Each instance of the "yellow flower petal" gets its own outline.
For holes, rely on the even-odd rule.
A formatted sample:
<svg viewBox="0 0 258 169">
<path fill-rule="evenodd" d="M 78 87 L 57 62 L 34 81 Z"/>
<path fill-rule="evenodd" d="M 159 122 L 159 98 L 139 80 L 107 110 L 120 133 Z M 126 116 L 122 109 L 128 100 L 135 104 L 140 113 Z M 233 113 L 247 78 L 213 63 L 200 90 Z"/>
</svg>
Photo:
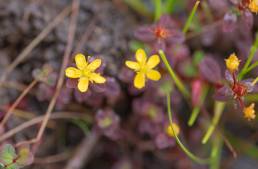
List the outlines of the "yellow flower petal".
<svg viewBox="0 0 258 169">
<path fill-rule="evenodd" d="M 147 73 L 147 78 L 152 80 L 157 81 L 161 78 L 161 74 L 156 70 L 149 70 Z"/>
<path fill-rule="evenodd" d="M 68 67 L 65 72 L 66 76 L 70 78 L 79 78 L 81 75 L 81 71 L 76 68 L 72 67 Z"/>
<path fill-rule="evenodd" d="M 227 58 L 229 59 L 225 59 L 226 66 L 228 70 L 232 73 L 238 70 L 239 64 L 240 66 L 240 61 L 237 56 L 233 53 L 234 54 L 232 54 Z"/>
<path fill-rule="evenodd" d="M 145 51 L 142 49 L 138 49 L 136 52 L 136 56 L 135 56 L 137 61 L 142 64 L 145 64 L 147 59 L 147 57 Z"/>
<path fill-rule="evenodd" d="M 89 64 L 87 67 L 87 69 L 92 70 L 90 71 L 95 71 L 96 69 L 100 67 L 101 63 L 101 59 L 96 59 L 94 60 L 90 63 Z"/>
<path fill-rule="evenodd" d="M 86 92 L 88 90 L 89 82 L 88 78 L 84 77 L 79 79 L 78 87 L 79 91 L 84 92 Z"/>
<path fill-rule="evenodd" d="M 253 103 L 249 106 L 244 108 L 243 113 L 244 111 L 244 117 L 249 120 L 251 120 L 255 119 L 256 115 L 255 110 L 254 111 L 255 104 Z"/>
<path fill-rule="evenodd" d="M 249 6 L 250 11 L 256 13 L 257 15 L 258 11 L 258 0 L 251 0 L 251 3 L 250 1 L 248 8 Z"/>
<path fill-rule="evenodd" d="M 87 62 L 85 56 L 82 54 L 80 53 L 76 55 L 75 58 L 76 65 L 78 68 L 78 69 L 82 70 L 87 66 Z"/>
<path fill-rule="evenodd" d="M 96 83 L 105 83 L 106 81 L 106 79 L 104 77 L 97 73 L 91 73 L 90 76 L 90 80 L 95 82 Z"/>
<path fill-rule="evenodd" d="M 139 89 L 143 88 L 145 85 L 145 75 L 143 73 L 139 72 L 140 73 L 137 73 L 134 79 L 134 86 Z"/>
<path fill-rule="evenodd" d="M 127 67 L 136 71 L 140 69 L 140 67 L 139 63 L 131 61 L 126 61 L 125 63 Z"/>
<path fill-rule="evenodd" d="M 154 55 L 150 56 L 150 57 L 147 62 L 148 67 L 151 69 L 155 67 L 159 64 L 160 60 L 159 56 L 157 55 Z"/>
</svg>

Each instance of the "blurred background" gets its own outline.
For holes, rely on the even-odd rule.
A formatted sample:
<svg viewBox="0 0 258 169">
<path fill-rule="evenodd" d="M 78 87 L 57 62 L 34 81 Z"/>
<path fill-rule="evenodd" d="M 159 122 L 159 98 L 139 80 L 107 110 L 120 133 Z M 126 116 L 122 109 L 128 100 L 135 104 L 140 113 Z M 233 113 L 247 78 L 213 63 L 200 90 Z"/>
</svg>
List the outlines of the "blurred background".
<svg viewBox="0 0 258 169">
<path fill-rule="evenodd" d="M 138 91 L 133 86 L 133 80 L 134 72 L 126 68 L 124 64 L 125 60 L 133 60 L 136 49 L 145 48 L 149 56 L 157 51 L 160 44 L 149 44 L 147 35 L 140 31 L 146 27 L 151 28 L 158 24 L 163 24 L 155 13 L 157 5 L 153 0 L 80 0 L 78 8 L 74 8 L 75 0 L 0 0 L 0 76 L 7 75 L 0 88 L 0 116 L 2 120 L 6 112 L 24 90 L 36 79 L 37 83 L 21 101 L 13 111 L 13 115 L 0 132 L 0 144 L 10 143 L 14 145 L 22 141 L 32 139 L 37 135 L 42 119 L 55 92 L 63 59 L 69 47 L 67 43 L 72 42 L 68 65 L 74 65 L 74 55 L 78 53 L 101 58 L 103 63 L 99 71 L 106 77 L 107 83 L 102 86 L 91 86 L 89 92 L 81 93 L 75 88 L 73 83 L 66 78 L 62 87 L 49 122 L 41 140 L 30 148 L 34 155 L 34 163 L 23 168 L 29 169 L 207 169 L 258 169 L 258 131 L 257 118 L 251 122 L 244 119 L 242 113 L 235 100 L 231 98 L 227 100 L 225 109 L 212 136 L 207 144 L 202 144 L 202 139 L 207 129 L 212 123 L 215 90 L 222 84 L 227 83 L 224 74 L 225 70 L 224 59 L 235 52 L 241 60 L 241 68 L 244 64 L 255 40 L 258 24 L 257 15 L 242 8 L 244 1 L 232 0 L 203 0 L 200 5 L 187 33 L 181 36 L 183 40 L 175 39 L 162 45 L 162 49 L 166 52 L 169 62 L 182 79 L 184 83 L 191 91 L 192 99 L 185 100 L 174 84 L 168 83 L 170 78 L 163 63 L 159 67 L 163 79 L 158 82 L 149 82 L 145 89 Z M 180 137 L 186 147 L 198 157 L 210 158 L 213 144 L 219 144 L 217 156 L 212 165 L 201 165 L 191 160 L 180 148 L 173 137 L 166 130 L 169 124 L 166 103 L 166 93 L 168 89 L 173 91 L 171 97 L 171 105 L 173 112 L 173 119 L 180 127 Z M 181 31 L 196 1 L 193 0 L 168 0 L 163 2 L 165 10 L 164 14 L 170 18 L 169 24 L 173 23 L 173 34 Z M 190 127 L 187 123 L 191 113 L 195 98 L 199 96 L 205 85 L 208 89 L 207 95 L 203 102 L 198 118 L 194 125 Z M 38 121 L 4 139 L 1 139 L 9 130 L 38 117 L 42 117 Z M 257 104 L 258 96 L 258 89 L 257 84 L 252 93 L 245 97 L 246 106 L 253 102 Z M 76 10 L 78 14 L 75 25 L 74 40 L 71 40 L 71 20 Z M 52 70 L 46 78 L 42 80 L 39 70 L 46 65 Z M 246 75 L 245 79 L 258 77 L 257 67 Z M 256 51 L 253 62 L 258 61 L 258 55 Z M 208 61 L 204 58 L 213 58 Z"/>
</svg>

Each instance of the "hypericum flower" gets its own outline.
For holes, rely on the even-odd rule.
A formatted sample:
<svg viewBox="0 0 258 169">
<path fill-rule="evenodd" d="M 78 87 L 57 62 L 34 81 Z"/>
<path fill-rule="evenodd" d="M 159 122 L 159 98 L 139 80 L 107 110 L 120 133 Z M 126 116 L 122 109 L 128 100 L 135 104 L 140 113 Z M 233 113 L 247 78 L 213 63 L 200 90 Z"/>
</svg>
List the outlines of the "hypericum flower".
<svg viewBox="0 0 258 169">
<path fill-rule="evenodd" d="M 65 72 L 67 77 L 72 78 L 77 78 L 79 79 L 77 87 L 78 87 L 79 91 L 84 92 L 85 92 L 88 90 L 89 82 L 93 83 L 98 83 L 100 84 L 105 83 L 106 79 L 99 74 L 100 73 L 95 73 L 95 70 L 100 67 L 101 63 L 101 59 L 96 59 L 89 63 L 87 62 L 85 56 L 82 54 L 80 53 L 75 56 L 75 60 L 77 68 L 73 67 L 68 67 Z"/>
<path fill-rule="evenodd" d="M 131 61 L 127 61 L 125 62 L 126 66 L 132 69 L 136 72 L 136 75 L 134 79 L 134 86 L 139 89 L 143 88 L 145 85 L 146 77 L 151 80 L 156 81 L 158 81 L 161 77 L 160 73 L 156 70 L 152 70 L 159 64 L 160 60 L 160 59 L 158 55 L 152 55 L 147 61 L 147 57 L 145 51 L 142 49 L 138 49 L 136 52 L 135 57 L 137 62 Z"/>
<path fill-rule="evenodd" d="M 236 70 L 238 70 L 239 65 L 239 61 L 235 54 L 233 54 L 227 59 L 226 60 L 226 65 L 228 69 L 225 73 L 225 79 L 229 82 L 229 86 L 225 85 L 225 86 L 219 88 L 216 92 L 215 97 L 217 100 L 221 100 L 221 101 L 229 99 L 229 97 L 233 98 L 239 105 L 239 106 L 244 114 L 244 117 L 250 120 L 255 118 L 254 104 L 249 105 L 251 106 L 246 107 L 244 101 L 244 97 L 247 93 L 251 93 L 254 89 L 256 84 L 256 80 L 251 79 L 243 80 L 241 81 L 237 79 L 237 74 Z"/>
<path fill-rule="evenodd" d="M 243 113 L 244 113 L 244 117 L 248 120 L 252 120 L 255 119 L 256 116 L 255 111 L 254 109 L 255 105 L 253 102 L 250 106 L 244 108 Z"/>
<path fill-rule="evenodd" d="M 166 129 L 166 134 L 167 132 L 168 136 L 173 137 L 175 137 L 176 134 L 176 137 L 180 132 L 180 127 L 175 123 L 171 124 L 174 126 L 168 125 Z M 173 133 L 173 129 L 175 130 L 174 131 Z M 174 136 L 174 132 L 176 133 L 175 134 Z M 173 128 L 172 130 L 172 126 Z"/>
<path fill-rule="evenodd" d="M 240 60 L 238 58 L 235 53 L 234 53 L 230 55 L 228 59 L 225 59 L 226 66 L 228 70 L 232 73 L 238 70 L 239 64 L 240 64 Z"/>
<path fill-rule="evenodd" d="M 258 0 L 250 0 L 250 2 L 248 6 L 249 10 L 252 12 L 256 13 L 257 15 L 258 11 Z"/>
<path fill-rule="evenodd" d="M 142 26 L 138 29 L 135 32 L 135 34 L 136 38 L 144 42 L 149 43 L 153 45 L 157 46 L 164 50 L 165 50 L 166 46 L 175 43 L 179 43 L 183 42 L 184 38 L 184 36 L 182 32 L 178 29 L 178 26 L 175 21 L 173 21 L 168 15 L 164 15 L 160 17 L 160 20 L 152 25 L 146 26 Z"/>
</svg>

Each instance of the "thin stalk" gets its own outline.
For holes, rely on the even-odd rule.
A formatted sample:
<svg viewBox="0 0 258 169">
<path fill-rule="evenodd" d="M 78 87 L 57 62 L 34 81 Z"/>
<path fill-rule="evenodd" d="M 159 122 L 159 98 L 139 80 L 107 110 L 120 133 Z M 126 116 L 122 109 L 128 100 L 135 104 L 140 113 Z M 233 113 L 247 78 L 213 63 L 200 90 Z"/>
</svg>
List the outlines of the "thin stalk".
<svg viewBox="0 0 258 169">
<path fill-rule="evenodd" d="M 200 112 L 200 106 L 195 106 L 192 111 L 191 115 L 188 121 L 188 126 L 192 126 L 195 122 Z"/>
<path fill-rule="evenodd" d="M 13 71 L 15 67 L 25 59 L 26 59 L 31 52 L 46 36 L 57 26 L 61 23 L 64 19 L 71 11 L 71 7 L 69 4 L 69 6 L 62 10 L 62 12 L 54 18 L 54 20 L 49 23 L 35 39 L 21 52 L 11 64 L 9 64 L 7 68 L 3 71 L 1 76 L 0 77 L 0 87 L 1 87 L 3 82 L 6 81 L 7 78 L 9 74 Z"/>
<path fill-rule="evenodd" d="M 210 138 L 218 123 L 223 112 L 225 107 L 225 103 L 223 102 L 216 101 L 214 107 L 214 115 L 210 125 L 207 131 L 202 140 L 202 143 L 205 144 L 206 144 L 209 139 Z"/>
<path fill-rule="evenodd" d="M 201 100 L 200 101 L 199 105 L 197 105 L 194 107 L 188 122 L 188 125 L 191 126 L 194 124 L 200 112 L 200 109 L 203 104 L 208 92 L 208 87 L 205 86 L 202 92 Z"/>
<path fill-rule="evenodd" d="M 249 72 L 258 66 L 258 61 L 255 62 L 251 65 L 250 65 L 246 71 L 243 73 L 245 74 Z"/>
<path fill-rule="evenodd" d="M 152 15 L 151 13 L 141 1 L 142 0 L 124 0 L 125 3 L 133 9 L 140 14 L 149 18 L 153 16 Z"/>
<path fill-rule="evenodd" d="M 223 144 L 221 136 L 218 133 L 216 136 L 216 139 L 213 140 L 212 147 L 211 155 L 210 159 L 211 157 L 210 169 L 219 169 L 220 167 L 220 162 L 221 156 L 222 146 Z"/>
<path fill-rule="evenodd" d="M 208 23 L 212 23 L 213 19 L 213 16 L 210 8 L 207 2 L 208 1 L 203 1 L 201 5 L 201 6 L 204 11 L 205 15 L 206 16 L 208 21 L 210 22 Z"/>
<path fill-rule="evenodd" d="M 189 92 L 184 85 L 177 75 L 172 68 L 169 63 L 164 52 L 162 51 L 164 50 L 159 50 L 159 55 L 160 53 L 161 58 L 165 65 L 171 77 L 174 81 L 176 85 L 179 90 L 184 96 L 185 98 L 189 98 L 190 97 L 190 93 Z"/>
<path fill-rule="evenodd" d="M 250 64 L 251 64 L 251 62 L 253 59 L 258 48 L 258 34 L 257 32 L 255 41 L 250 50 L 250 52 L 247 60 L 244 66 L 239 74 L 239 76 L 238 76 L 240 80 L 242 79 L 247 72 L 248 69 Z"/>
<path fill-rule="evenodd" d="M 165 8 L 166 6 L 166 12 L 169 14 L 173 12 L 173 7 L 175 0 L 167 0 L 166 3 Z"/>
<path fill-rule="evenodd" d="M 18 133 L 32 126 L 42 122 L 44 119 L 44 115 L 40 116 L 39 116 L 32 119 L 23 123 L 16 127 L 8 131 L 0 136 L 0 143 L 4 142 L 7 138 L 8 139 L 13 136 L 17 133 Z M 54 112 L 50 117 L 51 120 L 62 119 L 66 119 L 70 120 L 77 119 L 84 119 L 90 122 L 92 121 L 91 117 L 87 115 L 82 113 L 64 112 Z"/>
<path fill-rule="evenodd" d="M 192 22 L 197 10 L 200 3 L 200 1 L 199 0 L 197 1 L 196 2 L 187 20 L 185 24 L 182 32 L 185 34 L 186 34 L 189 29 L 190 26 Z"/>
<path fill-rule="evenodd" d="M 252 86 L 255 86 L 258 81 L 258 75 L 252 83 Z"/>
<path fill-rule="evenodd" d="M 170 100 L 170 94 L 171 93 L 167 92 L 167 111 L 170 124 L 175 137 L 177 143 L 181 149 L 190 159 L 197 163 L 202 164 L 209 164 L 210 162 L 210 158 L 205 159 L 203 158 L 198 157 L 195 155 L 189 150 L 188 150 L 180 140 L 176 134 L 175 133 L 173 126 L 173 119 L 170 103 L 171 103 Z"/>
<path fill-rule="evenodd" d="M 154 19 L 155 21 L 159 20 L 159 19 L 162 14 L 162 0 L 152 0 L 154 1 L 155 11 Z"/>
<path fill-rule="evenodd" d="M 29 92 L 37 83 L 38 82 L 37 80 L 33 80 L 25 89 L 16 100 L 7 111 L 3 119 L 0 124 L 0 128 L 3 127 L 8 120 L 11 116 L 13 112 L 13 111 L 19 104 L 22 100 Z"/>
<path fill-rule="evenodd" d="M 67 66 L 69 62 L 69 57 L 72 51 L 73 43 L 76 30 L 77 22 L 77 17 L 79 12 L 80 0 L 73 0 L 72 5 L 72 14 L 70 22 L 68 29 L 67 42 L 67 44 L 63 58 L 63 60 L 59 74 L 59 76 L 56 87 L 55 91 L 51 100 L 46 111 L 45 116 L 40 127 L 36 137 L 30 140 L 26 141 L 20 143 L 19 146 L 24 145 L 28 145 L 36 143 L 38 143 L 41 139 L 43 135 L 50 117 L 54 108 L 58 97 L 62 89 L 63 84 L 64 80 L 64 75 L 65 69 Z"/>
</svg>

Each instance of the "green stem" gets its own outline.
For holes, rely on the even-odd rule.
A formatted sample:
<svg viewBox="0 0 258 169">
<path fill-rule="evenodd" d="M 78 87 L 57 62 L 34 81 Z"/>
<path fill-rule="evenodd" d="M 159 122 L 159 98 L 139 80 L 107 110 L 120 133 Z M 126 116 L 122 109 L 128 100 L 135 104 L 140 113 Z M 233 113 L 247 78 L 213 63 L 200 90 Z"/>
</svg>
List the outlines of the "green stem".
<svg viewBox="0 0 258 169">
<path fill-rule="evenodd" d="M 152 13 L 146 8 L 145 4 L 140 1 L 142 0 L 124 0 L 125 3 L 133 9 L 140 14 L 149 18 L 153 17 L 152 16 Z"/>
<path fill-rule="evenodd" d="M 199 114 L 200 110 L 200 106 L 196 106 L 194 107 L 188 122 L 188 126 L 192 126 L 195 122 Z"/>
<path fill-rule="evenodd" d="M 250 50 L 250 52 L 247 60 L 244 66 L 239 74 L 239 76 L 238 76 L 240 80 L 241 80 L 248 71 L 247 71 L 251 62 L 253 59 L 258 48 L 258 33 L 256 33 L 256 37 L 255 41 Z"/>
<path fill-rule="evenodd" d="M 159 19 L 162 14 L 162 0 L 152 0 L 154 1 L 155 11 L 154 19 L 155 21 L 159 20 Z"/>
<path fill-rule="evenodd" d="M 258 66 L 258 61 L 255 62 L 251 65 L 250 65 L 246 71 L 243 73 L 245 74 L 249 72 L 253 69 Z"/>
<path fill-rule="evenodd" d="M 165 7 L 166 7 L 166 12 L 169 14 L 173 12 L 173 7 L 175 0 L 167 0 Z"/>
<path fill-rule="evenodd" d="M 258 75 L 255 80 L 252 82 L 252 86 L 255 86 L 258 81 Z"/>
<path fill-rule="evenodd" d="M 188 91 L 182 82 L 177 75 L 173 70 L 168 61 L 165 54 L 162 50 L 159 50 L 159 55 L 160 53 L 161 58 L 165 65 L 171 77 L 175 82 L 176 85 L 181 93 L 187 98 L 191 97 L 190 96 L 189 92 Z"/>
<path fill-rule="evenodd" d="M 204 11 L 205 15 L 207 18 L 207 19 L 209 22 L 210 24 L 213 20 L 213 16 L 210 8 L 207 2 L 208 1 L 203 1 L 201 5 L 201 6 Z"/>
<path fill-rule="evenodd" d="M 214 116 L 208 129 L 202 140 L 202 143 L 205 144 L 206 144 L 209 139 L 210 138 L 218 123 L 225 107 L 225 103 L 223 102 L 216 101 L 215 103 L 214 110 Z"/>
<path fill-rule="evenodd" d="M 221 155 L 222 147 L 223 143 L 220 135 L 218 133 L 216 136 L 216 139 L 213 140 L 212 147 L 211 155 L 210 159 L 211 157 L 210 169 L 219 169 L 220 167 L 220 163 Z"/>
<path fill-rule="evenodd" d="M 200 103 L 194 107 L 188 122 L 188 125 L 191 126 L 194 124 L 200 112 L 200 109 L 203 104 L 208 92 L 208 87 L 206 86 L 204 86 L 204 88 L 202 92 Z"/>
<path fill-rule="evenodd" d="M 171 108 L 170 103 L 171 103 L 170 100 L 170 94 L 171 93 L 167 92 L 167 108 L 169 120 L 171 127 L 175 137 L 177 143 L 181 149 L 183 151 L 184 151 L 187 156 L 191 159 L 197 163 L 202 164 L 209 164 L 210 162 L 210 158 L 205 159 L 198 157 L 188 150 L 183 144 L 175 133 L 173 126 L 173 120 Z"/>
<path fill-rule="evenodd" d="M 192 22 L 196 12 L 200 3 L 200 1 L 199 0 L 197 1 L 196 2 L 189 16 L 183 29 L 183 33 L 186 34 Z"/>
</svg>

